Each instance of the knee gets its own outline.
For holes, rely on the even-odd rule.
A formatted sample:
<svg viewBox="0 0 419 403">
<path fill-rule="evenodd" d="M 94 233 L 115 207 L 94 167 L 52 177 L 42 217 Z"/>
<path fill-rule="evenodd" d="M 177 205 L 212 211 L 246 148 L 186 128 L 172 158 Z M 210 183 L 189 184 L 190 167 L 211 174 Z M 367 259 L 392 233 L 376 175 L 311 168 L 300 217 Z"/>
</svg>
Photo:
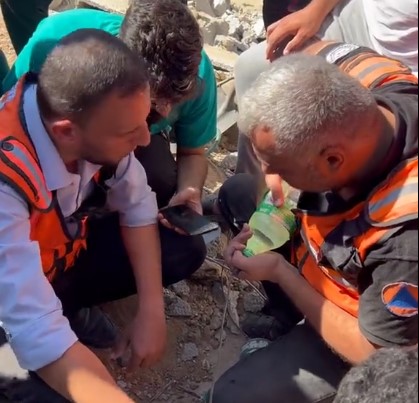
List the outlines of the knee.
<svg viewBox="0 0 419 403">
<path fill-rule="evenodd" d="M 256 208 L 258 188 L 258 181 L 256 177 L 249 174 L 237 174 L 227 180 L 220 189 L 218 200 L 218 206 L 222 215 L 229 225 L 233 232 L 240 230 L 242 224 L 247 223 Z"/>
<path fill-rule="evenodd" d="M 260 73 L 267 69 L 269 65 L 265 58 L 266 41 L 251 47 L 239 56 L 235 65 L 234 70 L 235 81 L 237 96 L 239 100 L 246 91 L 258 77 Z"/>
<path fill-rule="evenodd" d="M 169 245 L 162 245 L 163 253 L 162 259 L 163 277 L 163 284 L 166 288 L 167 286 L 188 278 L 201 267 L 205 260 L 207 253 L 207 249 L 202 236 L 185 236 L 177 234 L 171 234 L 169 242 Z"/>
</svg>

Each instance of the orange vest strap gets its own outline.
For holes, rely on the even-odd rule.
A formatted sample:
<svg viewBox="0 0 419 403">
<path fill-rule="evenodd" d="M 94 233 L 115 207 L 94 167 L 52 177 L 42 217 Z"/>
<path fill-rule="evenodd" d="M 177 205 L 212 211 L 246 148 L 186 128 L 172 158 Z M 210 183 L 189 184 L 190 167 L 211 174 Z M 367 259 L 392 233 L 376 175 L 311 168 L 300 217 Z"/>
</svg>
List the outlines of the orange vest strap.
<svg viewBox="0 0 419 403">
<path fill-rule="evenodd" d="M 44 178 L 38 163 L 25 146 L 20 141 L 10 136 L 1 141 L 0 146 L 0 155 L 1 173 L 2 179 L 20 193 L 31 206 L 41 211 L 47 211 L 51 208 L 52 202 L 52 194 L 47 189 Z"/>
</svg>

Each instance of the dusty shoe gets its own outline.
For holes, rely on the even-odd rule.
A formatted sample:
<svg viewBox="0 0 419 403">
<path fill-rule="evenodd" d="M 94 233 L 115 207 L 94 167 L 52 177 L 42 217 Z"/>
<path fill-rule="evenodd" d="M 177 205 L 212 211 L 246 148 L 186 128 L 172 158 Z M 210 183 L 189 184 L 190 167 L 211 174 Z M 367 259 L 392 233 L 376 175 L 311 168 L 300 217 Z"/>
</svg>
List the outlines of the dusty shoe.
<svg viewBox="0 0 419 403">
<path fill-rule="evenodd" d="M 118 330 L 110 318 L 97 307 L 93 307 L 91 308 L 84 308 L 79 311 L 69 319 L 71 327 L 79 339 L 81 343 L 87 346 L 99 349 L 104 349 L 113 347 L 116 341 Z"/>
<path fill-rule="evenodd" d="M 243 331 L 249 338 L 254 339 L 261 339 L 274 340 L 290 331 L 289 326 L 285 326 L 272 316 L 266 315 L 262 313 L 257 313 L 255 314 L 248 314 L 244 320 L 241 325 Z"/>
</svg>

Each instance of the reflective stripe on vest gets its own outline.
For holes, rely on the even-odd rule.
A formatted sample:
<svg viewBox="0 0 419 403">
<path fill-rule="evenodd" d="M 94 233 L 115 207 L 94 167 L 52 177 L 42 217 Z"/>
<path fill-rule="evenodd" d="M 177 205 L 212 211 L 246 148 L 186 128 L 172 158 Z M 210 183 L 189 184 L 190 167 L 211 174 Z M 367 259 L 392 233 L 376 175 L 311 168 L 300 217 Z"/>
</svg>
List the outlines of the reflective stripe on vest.
<svg viewBox="0 0 419 403">
<path fill-rule="evenodd" d="M 403 219 L 409 218 L 414 219 L 418 217 L 418 160 L 416 158 L 402 164 L 402 168 L 396 168 L 393 179 L 395 182 L 394 186 L 388 186 L 386 185 L 373 194 L 368 203 L 368 216 L 372 225 L 377 226 L 389 226 L 399 224 L 400 218 L 400 212 L 403 212 Z"/>
<path fill-rule="evenodd" d="M 0 151 L 0 157 L 4 163 L 2 174 L 13 182 L 13 187 L 20 189 L 30 204 L 37 209 L 42 211 L 46 211 L 51 207 L 52 199 L 52 194 L 47 189 L 43 175 L 37 162 L 22 143 L 12 137 L 8 137 L 1 142 Z"/>
<path fill-rule="evenodd" d="M 310 54 L 316 54 L 326 58 L 330 62 L 337 64 L 342 71 L 355 78 L 364 86 L 371 89 L 395 82 L 405 83 L 418 84 L 418 78 L 412 73 L 411 69 L 399 61 L 379 54 L 373 50 L 368 48 L 344 43 L 339 43 L 327 41 L 320 41 L 309 46 L 305 51 Z"/>
</svg>

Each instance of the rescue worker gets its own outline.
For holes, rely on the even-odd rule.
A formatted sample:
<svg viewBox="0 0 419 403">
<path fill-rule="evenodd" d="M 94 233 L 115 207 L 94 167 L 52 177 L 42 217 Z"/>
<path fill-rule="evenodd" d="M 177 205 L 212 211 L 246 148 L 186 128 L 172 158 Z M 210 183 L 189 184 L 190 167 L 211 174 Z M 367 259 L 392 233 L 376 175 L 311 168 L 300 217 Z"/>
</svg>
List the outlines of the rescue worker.
<svg viewBox="0 0 419 403">
<path fill-rule="evenodd" d="M 178 0 L 133 0 L 125 16 L 91 9 L 79 9 L 66 11 L 52 16 L 42 21 L 29 42 L 21 52 L 10 72 L 3 83 L 3 90 L 9 89 L 19 77 L 29 71 L 36 72 L 40 69 L 47 55 L 57 41 L 69 33 L 81 28 L 90 28 L 101 29 L 115 36 L 119 36 L 130 48 L 145 59 L 150 75 L 152 103 L 152 111 L 148 119 L 152 136 L 149 147 L 137 148 L 136 155 L 144 167 L 151 187 L 156 194 L 159 207 L 185 203 L 198 212 L 202 214 L 201 195 L 207 172 L 208 164 L 205 154 L 205 146 L 215 139 L 216 133 L 216 84 L 215 75 L 211 62 L 204 51 L 198 23 L 187 7 Z M 206 252 L 205 245 L 196 243 L 190 253 L 199 256 L 205 256 Z M 170 146 L 171 139 L 176 143 L 177 151 L 174 159 Z"/>
<path fill-rule="evenodd" d="M 151 104 L 147 70 L 144 62 L 119 39 L 101 30 L 84 29 L 75 32 L 62 39 L 47 58 L 38 77 L 32 74 L 24 75 L 13 88 L 2 97 L 0 104 L 0 321 L 8 336 L 8 340 L 22 368 L 35 372 L 53 389 L 68 400 L 76 402 L 126 402 L 131 401 L 116 385 L 98 358 L 85 347 L 114 348 L 115 358 L 125 354 L 128 347 L 132 351 L 130 368 L 146 367 L 156 362 L 165 349 L 166 331 L 162 283 L 167 285 L 182 279 L 203 262 L 190 260 L 190 239 L 157 225 L 157 206 L 155 195 L 148 186 L 144 169 L 132 153 L 137 146 L 146 147 L 150 141 L 147 119 Z M 138 298 L 138 311 L 117 345 L 115 327 L 96 305 L 136 294 Z M 36 402 L 49 402 L 48 398 L 25 386 L 26 393 Z M 13 388 L 11 398 L 20 391 Z"/>
<path fill-rule="evenodd" d="M 224 252 L 226 261 L 237 270 L 240 278 L 263 281 L 270 300 L 264 311 L 276 317 L 275 341 L 267 348 L 256 351 L 226 372 L 216 383 L 212 393 L 213 403 L 237 401 L 244 403 L 315 402 L 332 401 L 340 381 L 351 365 L 361 362 L 381 347 L 416 345 L 418 341 L 418 223 L 418 174 L 417 169 L 418 139 L 418 91 L 416 77 L 400 63 L 353 45 L 320 43 L 314 53 L 321 51 L 326 58 L 301 53 L 281 58 L 273 63 L 270 70 L 262 74 L 243 99 L 240 127 L 249 137 L 264 174 L 269 177 L 270 186 L 277 190 L 283 180 L 302 191 L 296 212 L 299 226 L 290 243 L 279 250 L 248 258 L 241 253 L 251 233 L 247 224 L 257 204 L 257 179 L 249 174 L 235 175 L 224 184 L 219 193 L 218 208 L 237 235 Z M 371 83 L 369 73 L 378 69 Z M 363 87 L 355 77 L 361 80 L 367 78 Z"/>
</svg>

